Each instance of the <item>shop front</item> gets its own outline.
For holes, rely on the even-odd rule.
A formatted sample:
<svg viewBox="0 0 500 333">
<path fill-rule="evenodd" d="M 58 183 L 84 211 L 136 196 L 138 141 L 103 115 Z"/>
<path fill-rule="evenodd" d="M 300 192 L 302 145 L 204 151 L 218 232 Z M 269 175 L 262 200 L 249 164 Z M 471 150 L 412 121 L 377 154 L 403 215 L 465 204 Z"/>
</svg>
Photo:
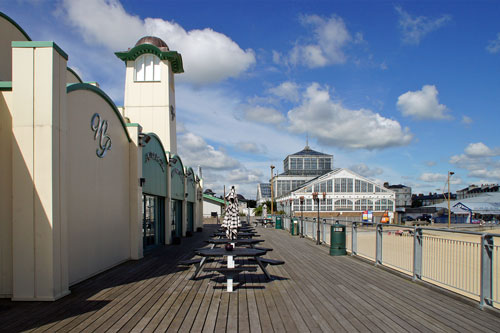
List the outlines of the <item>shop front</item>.
<svg viewBox="0 0 500 333">
<path fill-rule="evenodd" d="M 144 138 L 149 138 L 142 150 L 142 168 L 143 172 L 142 199 L 142 226 L 143 248 L 146 250 L 161 244 L 165 244 L 165 202 L 167 195 L 167 161 L 164 149 L 162 143 L 156 135 L 152 133 L 144 134 Z"/>
<path fill-rule="evenodd" d="M 194 225 L 195 217 L 195 207 L 196 195 L 195 197 L 196 189 L 196 185 L 195 176 L 191 167 L 186 170 L 186 190 L 185 192 L 187 196 L 186 198 L 187 204 L 186 208 L 187 216 L 187 220 L 186 235 L 189 236 L 195 231 Z"/>
<path fill-rule="evenodd" d="M 183 201 L 185 200 L 184 183 L 184 166 L 179 156 L 171 153 L 169 162 L 171 173 L 171 204 L 172 210 L 171 214 L 172 238 L 174 244 L 180 243 L 180 240 L 183 235 L 183 220 L 184 216 L 183 207 Z"/>
</svg>

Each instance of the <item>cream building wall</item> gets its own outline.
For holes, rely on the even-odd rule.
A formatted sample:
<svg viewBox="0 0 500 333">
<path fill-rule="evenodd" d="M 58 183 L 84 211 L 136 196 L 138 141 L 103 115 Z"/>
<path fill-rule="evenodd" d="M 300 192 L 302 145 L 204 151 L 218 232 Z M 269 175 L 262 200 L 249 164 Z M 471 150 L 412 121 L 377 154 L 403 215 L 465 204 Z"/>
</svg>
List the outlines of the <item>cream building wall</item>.
<svg viewBox="0 0 500 333">
<path fill-rule="evenodd" d="M 12 41 L 30 41 L 31 39 L 21 27 L 7 16 L 0 12 L 0 57 L 1 61 L 0 66 L 0 81 L 12 81 L 12 70 L 11 66 L 12 62 L 12 50 L 10 46 Z"/>
<path fill-rule="evenodd" d="M 12 117 L 10 110 L 12 107 L 12 91 L 0 91 L 0 185 L 0 278 L 0 297 L 6 297 L 11 295 L 12 291 L 12 197 Z"/>
<path fill-rule="evenodd" d="M 69 251 L 69 284 L 73 284 L 130 258 L 129 202 L 129 141 L 126 129 L 119 116 L 105 99 L 93 90 L 86 90 L 84 84 L 81 89 L 68 92 L 68 129 L 70 134 L 67 139 L 68 149 L 68 238 L 70 244 Z M 95 113 L 99 114 L 102 122 L 106 121 L 108 125 L 106 134 L 111 141 L 112 147 L 101 159 L 95 151 L 99 149 L 99 137 L 94 140 L 94 132 L 91 128 L 91 119 Z"/>
</svg>

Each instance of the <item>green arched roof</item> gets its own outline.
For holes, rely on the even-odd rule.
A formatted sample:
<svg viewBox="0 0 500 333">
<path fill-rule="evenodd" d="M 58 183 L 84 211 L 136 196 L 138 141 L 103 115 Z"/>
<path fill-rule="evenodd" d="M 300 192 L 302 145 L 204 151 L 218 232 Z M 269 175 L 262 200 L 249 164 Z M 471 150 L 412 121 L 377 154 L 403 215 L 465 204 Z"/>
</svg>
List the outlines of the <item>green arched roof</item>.
<svg viewBox="0 0 500 333">
<path fill-rule="evenodd" d="M 165 161 L 168 161 L 166 151 L 164 148 L 163 144 L 159 137 L 154 133 L 152 132 L 148 133 L 143 133 L 146 135 L 153 137 L 157 140 L 160 145 L 160 146 L 165 158 Z"/>
<path fill-rule="evenodd" d="M 86 90 L 91 91 L 95 93 L 104 99 L 110 106 L 113 110 L 120 121 L 121 124 L 129 142 L 132 142 L 130 137 L 123 118 L 120 113 L 116 106 L 109 96 L 105 92 L 99 88 L 93 85 L 86 83 L 75 83 L 67 85 L 67 93 L 79 90 Z"/>
<path fill-rule="evenodd" d="M 28 34 L 11 18 L 4 13 L 0 11 L 0 17 L 2 17 L 4 18 L 12 24 L 25 36 L 28 41 L 32 41 L 32 40 Z"/>
<path fill-rule="evenodd" d="M 150 44 L 140 44 L 127 51 L 119 52 L 115 52 L 115 55 L 120 59 L 124 61 L 133 61 L 143 54 L 149 53 L 158 56 L 162 60 L 168 60 L 172 65 L 172 69 L 174 73 L 184 73 L 182 58 L 181 54 L 176 51 L 163 51 L 154 45 Z"/>
<path fill-rule="evenodd" d="M 170 153 L 169 151 L 169 161 L 172 158 L 174 158 L 178 160 L 181 164 L 181 168 L 184 175 L 185 174 L 184 167 L 183 163 L 180 157 L 176 154 Z"/>
<path fill-rule="evenodd" d="M 79 81 L 81 83 L 83 83 L 82 79 L 80 77 L 72 68 L 68 67 L 67 66 L 67 70 L 73 74 Z"/>
</svg>

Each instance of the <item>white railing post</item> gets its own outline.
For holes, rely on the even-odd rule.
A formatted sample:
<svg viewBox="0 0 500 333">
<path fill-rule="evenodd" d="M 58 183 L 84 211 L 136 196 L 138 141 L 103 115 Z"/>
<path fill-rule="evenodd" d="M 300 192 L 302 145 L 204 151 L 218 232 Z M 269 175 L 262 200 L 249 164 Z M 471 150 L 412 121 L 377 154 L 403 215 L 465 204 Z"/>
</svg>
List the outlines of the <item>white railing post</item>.
<svg viewBox="0 0 500 333">
<path fill-rule="evenodd" d="M 383 229 L 382 224 L 376 224 L 376 258 L 375 265 L 381 265 L 382 263 L 382 235 Z"/>
<path fill-rule="evenodd" d="M 351 226 L 352 230 L 351 231 L 351 255 L 356 255 L 357 253 L 357 227 L 358 227 L 356 222 L 353 222 Z"/>
<path fill-rule="evenodd" d="M 423 238 L 422 229 L 417 227 L 414 227 L 414 252 L 413 261 L 414 259 L 413 266 L 413 279 L 414 281 L 422 278 L 422 256 L 423 242 Z"/>
<path fill-rule="evenodd" d="M 483 308 L 485 304 L 491 306 L 492 306 L 493 292 L 493 285 L 492 281 L 493 277 L 492 275 L 493 271 L 493 262 L 492 258 L 493 250 L 493 236 L 484 234 L 481 237 L 481 274 L 480 303 L 480 308 Z"/>
</svg>

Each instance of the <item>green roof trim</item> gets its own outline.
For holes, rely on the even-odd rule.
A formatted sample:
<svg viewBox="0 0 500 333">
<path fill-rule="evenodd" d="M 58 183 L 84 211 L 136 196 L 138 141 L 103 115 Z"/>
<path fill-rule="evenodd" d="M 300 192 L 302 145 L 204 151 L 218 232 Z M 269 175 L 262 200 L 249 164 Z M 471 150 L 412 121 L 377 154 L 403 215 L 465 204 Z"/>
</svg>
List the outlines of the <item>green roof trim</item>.
<svg viewBox="0 0 500 333">
<path fill-rule="evenodd" d="M 13 25 L 25 36 L 28 41 L 32 41 L 32 40 L 28 34 L 21 28 L 17 22 L 16 22 L 11 18 L 4 13 L 0 11 L 0 17 L 2 17 L 8 21 Z"/>
<path fill-rule="evenodd" d="M 158 56 L 162 60 L 168 60 L 172 65 L 172 69 L 174 73 L 184 73 L 182 58 L 181 54 L 176 51 L 162 51 L 157 47 L 151 44 L 140 44 L 127 51 L 119 52 L 115 52 L 115 55 L 120 59 L 124 61 L 133 61 L 143 54 L 149 53 Z"/>
<path fill-rule="evenodd" d="M 68 67 L 67 66 L 67 70 L 73 74 L 79 81 L 81 83 L 83 83 L 82 79 L 80 77 L 72 68 Z"/>
<path fill-rule="evenodd" d="M 207 194 L 203 194 L 203 198 L 204 198 L 215 201 L 220 203 L 225 204 L 224 200 Z"/>
<path fill-rule="evenodd" d="M 133 142 L 132 141 L 126 128 L 126 124 L 124 120 L 113 101 L 111 99 L 104 91 L 97 87 L 86 83 L 75 83 L 67 85 L 67 93 L 79 90 L 86 90 L 91 91 L 97 94 L 105 100 L 110 106 L 113 110 L 120 121 L 129 142 Z"/>
<path fill-rule="evenodd" d="M 63 57 L 67 60 L 68 60 L 68 56 L 55 42 L 51 41 L 12 41 L 11 43 L 12 47 L 21 48 L 39 48 L 52 47 Z"/>
<path fill-rule="evenodd" d="M 169 151 L 169 162 L 171 158 L 173 158 L 177 159 L 177 161 L 181 163 L 181 169 L 184 175 L 185 175 L 184 166 L 184 165 L 180 157 L 176 154 L 170 153 Z"/>
<path fill-rule="evenodd" d="M 11 91 L 12 89 L 12 81 L 0 81 L 0 91 Z"/>
<path fill-rule="evenodd" d="M 126 127 L 143 127 L 138 123 L 126 123 Z"/>
</svg>

